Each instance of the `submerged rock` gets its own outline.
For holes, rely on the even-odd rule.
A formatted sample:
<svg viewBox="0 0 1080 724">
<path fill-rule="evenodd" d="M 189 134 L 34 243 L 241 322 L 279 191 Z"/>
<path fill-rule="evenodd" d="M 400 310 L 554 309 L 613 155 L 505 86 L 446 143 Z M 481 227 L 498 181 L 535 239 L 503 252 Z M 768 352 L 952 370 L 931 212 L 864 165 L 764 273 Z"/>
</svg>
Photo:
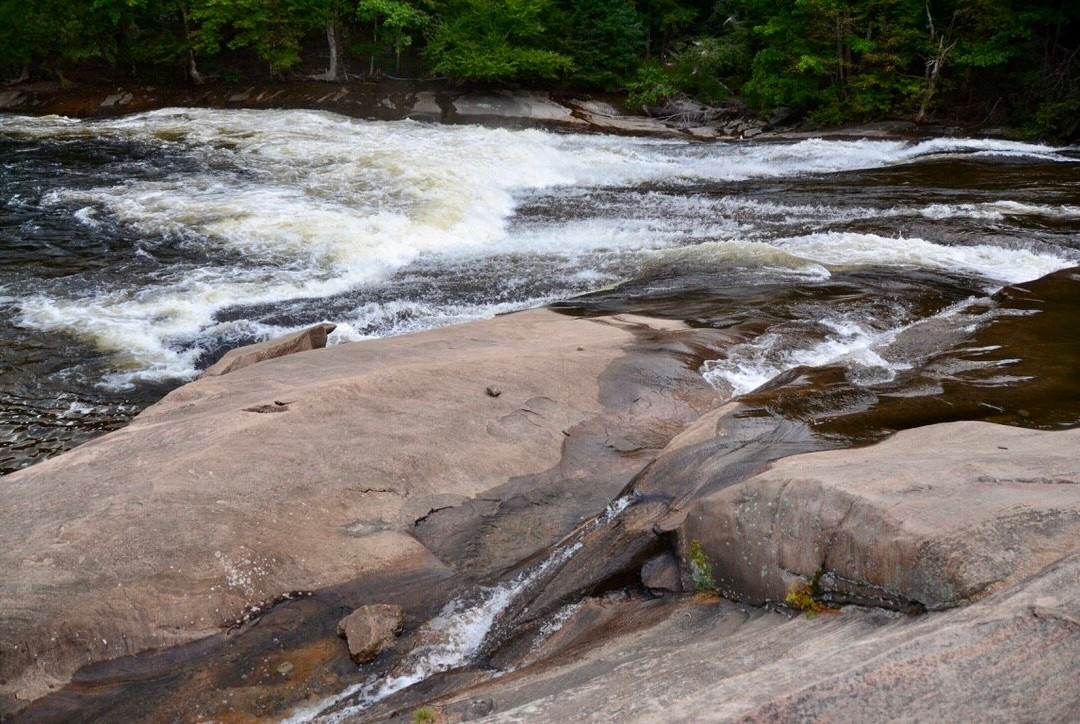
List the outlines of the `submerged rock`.
<svg viewBox="0 0 1080 724">
<path fill-rule="evenodd" d="M 359 665 L 375 659 L 403 629 L 404 612 L 401 606 L 386 604 L 374 604 L 360 607 L 341 620 L 338 625 L 338 634 L 346 639 L 351 659 Z"/>
</svg>

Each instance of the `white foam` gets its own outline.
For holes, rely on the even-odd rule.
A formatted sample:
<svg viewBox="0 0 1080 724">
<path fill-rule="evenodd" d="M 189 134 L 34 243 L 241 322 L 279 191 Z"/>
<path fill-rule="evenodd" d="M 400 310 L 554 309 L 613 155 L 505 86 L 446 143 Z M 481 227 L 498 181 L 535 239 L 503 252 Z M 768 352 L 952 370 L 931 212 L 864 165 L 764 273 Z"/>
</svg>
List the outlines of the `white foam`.
<svg viewBox="0 0 1080 724">
<path fill-rule="evenodd" d="M 1055 156 L 1055 148 L 1013 142 L 948 140 L 920 142 L 810 139 L 791 144 L 697 144 L 679 141 L 354 120 L 326 112 L 168 109 L 114 119 L 81 121 L 56 117 L 0 117 L 0 133 L 50 139 L 117 139 L 185 153 L 197 162 L 124 183 L 55 191 L 43 203 L 73 205 L 77 219 L 90 226 L 109 217 L 143 234 L 137 254 L 152 256 L 156 245 L 179 244 L 224 262 L 195 269 L 174 267 L 121 288 L 80 291 L 47 287 L 18 301 L 20 324 L 78 335 L 117 355 L 115 372 L 106 382 L 118 387 L 144 380 L 190 377 L 221 309 L 327 297 L 381 282 L 412 262 L 429 259 L 460 260 L 505 255 L 557 256 L 594 270 L 599 285 L 614 281 L 602 260 L 701 242 L 743 243 L 765 239 L 758 222 L 767 217 L 774 223 L 827 223 L 876 215 L 873 209 L 786 205 L 759 200 L 645 190 L 628 205 L 625 188 L 639 184 L 685 188 L 687 184 L 841 171 L 885 166 L 940 153 L 996 153 Z M 882 264 L 920 262 L 1016 280 L 1034 277 L 1056 265 L 1027 252 L 893 248 L 878 242 Z M 571 196 L 589 189 L 619 188 L 608 216 L 602 208 L 511 223 L 518 204 L 556 186 Z M 844 255 L 829 250 L 835 238 L 781 247 L 796 268 L 822 274 L 822 264 L 870 263 L 871 243 L 862 259 L 848 239 Z M 490 316 L 498 307 L 480 311 L 441 310 L 416 316 L 430 326 L 450 320 Z M 364 311 L 354 319 L 333 320 L 362 329 Z M 794 257 L 808 255 L 817 267 Z M 1022 213 L 1001 207 L 993 213 Z M 400 332 L 421 327 L 401 324 Z"/>
<path fill-rule="evenodd" d="M 1059 152 L 1066 149 L 1046 145 L 996 139 L 934 138 L 911 144 L 904 149 L 901 157 L 905 160 L 923 159 L 933 157 L 974 156 L 989 156 L 1030 158 L 1049 161 L 1072 161 L 1068 157 L 1062 156 Z"/>
<path fill-rule="evenodd" d="M 1000 200 L 995 202 L 960 204 L 933 204 L 919 209 L 918 213 L 927 218 L 938 220 L 952 218 L 966 218 L 992 220 L 1003 220 L 1010 216 L 1033 217 L 1042 217 L 1061 220 L 1080 219 L 1080 206 L 1032 204 L 1008 200 Z"/>
<path fill-rule="evenodd" d="M 729 397 L 736 397 L 753 391 L 783 373 L 801 366 L 814 367 L 841 365 L 847 368 L 849 375 L 856 377 L 865 385 L 881 384 L 893 380 L 899 372 L 912 368 L 908 362 L 887 359 L 882 352 L 901 333 L 926 320 L 884 322 L 883 327 L 875 327 L 867 320 L 840 316 L 816 320 L 816 324 L 825 328 L 824 337 L 800 347 L 792 340 L 807 336 L 805 325 L 796 325 L 796 330 L 769 331 L 748 342 L 730 347 L 723 359 L 706 361 L 701 369 L 704 378 L 719 391 Z M 955 303 L 936 313 L 929 319 L 949 319 L 981 303 L 980 299 L 971 297 Z M 975 327 L 1001 312 L 996 309 L 975 319 Z M 902 309 L 895 316 L 902 317 Z"/>
<path fill-rule="evenodd" d="M 765 333 L 751 342 L 732 347 L 724 360 L 707 361 L 701 371 L 707 381 L 727 396 L 736 397 L 753 391 L 782 373 L 800 366 L 816 367 L 839 364 L 873 373 L 869 375 L 884 381 L 893 379 L 897 371 L 908 366 L 891 364 L 882 358 L 876 349 L 893 339 L 898 330 L 877 331 L 851 320 L 826 320 L 821 321 L 832 332 L 823 340 L 801 349 L 786 349 L 787 339 L 783 333 Z"/>
<path fill-rule="evenodd" d="M 393 694 L 437 674 L 469 663 L 481 647 L 497 618 L 516 597 L 553 569 L 562 565 L 582 547 L 580 541 L 558 548 L 539 565 L 510 581 L 481 591 L 472 599 L 459 598 L 451 601 L 416 634 L 419 643 L 388 678 L 350 687 L 338 695 L 314 707 L 295 712 L 287 721 L 296 723 L 314 721 L 333 723 L 345 721 Z M 339 703 L 356 697 L 356 703 L 332 712 L 327 711 Z"/>
<path fill-rule="evenodd" d="M 922 267 L 935 268 L 967 274 L 974 273 L 995 282 L 1016 283 L 1037 278 L 1072 265 L 1076 263 L 1060 255 L 988 245 L 948 246 L 917 238 L 890 237 L 850 232 L 827 232 L 779 240 L 770 243 L 786 252 L 831 267 L 869 266 Z"/>
</svg>

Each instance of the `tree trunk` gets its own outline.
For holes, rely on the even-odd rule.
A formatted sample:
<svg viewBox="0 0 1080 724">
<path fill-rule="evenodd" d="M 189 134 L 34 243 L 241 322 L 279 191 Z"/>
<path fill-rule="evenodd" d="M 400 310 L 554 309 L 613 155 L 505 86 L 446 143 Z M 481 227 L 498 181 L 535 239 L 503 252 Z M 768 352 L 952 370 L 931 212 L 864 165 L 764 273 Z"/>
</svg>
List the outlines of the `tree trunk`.
<svg viewBox="0 0 1080 724">
<path fill-rule="evenodd" d="M 920 123 L 925 120 L 930 103 L 935 93 L 940 73 L 947 57 L 956 45 L 956 41 L 949 43 L 956 17 L 955 12 L 949 26 L 944 34 L 938 34 L 935 27 L 928 2 L 926 8 L 931 46 L 936 45 L 934 56 L 926 61 L 926 71 L 925 75 L 926 83 L 920 106 L 914 118 L 915 123 Z"/>
<path fill-rule="evenodd" d="M 326 33 L 329 51 L 329 59 L 328 68 L 326 72 L 326 80 L 331 81 L 342 81 L 347 80 L 348 76 L 347 72 L 341 62 L 341 46 L 340 29 L 335 17 L 327 24 Z"/>
<path fill-rule="evenodd" d="M 187 52 L 188 58 L 187 73 L 191 80 L 197 85 L 203 84 L 204 79 L 197 67 L 195 55 L 193 50 L 190 46 L 190 35 L 188 15 L 182 3 L 178 8 L 182 21 L 185 43 L 189 45 Z"/>
<path fill-rule="evenodd" d="M 195 56 L 193 51 L 189 49 L 188 54 L 188 74 L 192 81 L 197 85 L 203 84 L 204 79 L 197 67 Z"/>
<path fill-rule="evenodd" d="M 372 48 L 369 65 L 369 78 L 374 77 L 375 69 L 375 55 L 378 42 L 377 38 L 378 36 L 378 16 L 376 15 L 373 22 L 372 41 Z"/>
</svg>

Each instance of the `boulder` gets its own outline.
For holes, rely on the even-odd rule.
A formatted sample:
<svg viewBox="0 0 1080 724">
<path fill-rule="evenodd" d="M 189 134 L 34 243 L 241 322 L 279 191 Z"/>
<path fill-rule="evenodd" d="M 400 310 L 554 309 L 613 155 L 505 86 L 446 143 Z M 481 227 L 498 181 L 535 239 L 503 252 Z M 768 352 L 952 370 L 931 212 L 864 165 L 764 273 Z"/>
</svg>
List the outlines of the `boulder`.
<svg viewBox="0 0 1080 724">
<path fill-rule="evenodd" d="M 673 137 L 685 137 L 682 132 L 658 119 L 641 116 L 609 116 L 581 110 L 577 112 L 579 118 L 587 123 L 592 130 L 608 133 L 631 135 Z"/>
<path fill-rule="evenodd" d="M 387 604 L 374 604 L 360 607 L 341 620 L 338 625 L 338 634 L 346 639 L 351 659 L 358 664 L 366 663 L 376 658 L 401 632 L 403 626 L 404 612 L 401 606 Z"/>
<path fill-rule="evenodd" d="M 250 365 L 267 360 L 299 352 L 325 348 L 329 334 L 336 328 L 335 324 L 323 323 L 301 331 L 255 344 L 230 350 L 217 362 L 204 371 L 203 377 L 224 375 Z"/>
<path fill-rule="evenodd" d="M 695 126 L 684 129 L 687 134 L 692 137 L 701 140 L 714 140 L 721 135 L 717 128 L 712 126 Z"/>
<path fill-rule="evenodd" d="M 599 116 L 614 117 L 622 114 L 612 105 L 603 101 L 594 99 L 574 99 L 567 102 L 569 105 L 576 109 Z"/>
<path fill-rule="evenodd" d="M 757 476 L 708 494 L 690 506 L 679 533 L 683 548 L 696 540 L 712 563 L 717 586 L 726 594 L 755 604 L 783 600 L 791 587 L 813 581 L 824 599 L 905 609 L 916 606 L 939 610 L 973 602 L 1036 572 L 1080 546 L 1080 430 L 1045 432 L 974 422 L 913 428 L 869 448 L 823 452 L 785 458 Z"/>
<path fill-rule="evenodd" d="M 0 91 L 0 109 L 14 109 L 20 106 L 26 101 L 26 95 L 19 91 Z"/>
<path fill-rule="evenodd" d="M 680 568 L 678 559 L 670 553 L 664 553 L 648 560 L 641 569 L 641 576 L 642 584 L 648 589 L 676 592 L 682 591 Z"/>
<path fill-rule="evenodd" d="M 415 100 L 411 108 L 410 115 L 441 118 L 443 112 L 437 100 L 436 95 L 433 91 L 422 91 L 416 95 Z"/>
<path fill-rule="evenodd" d="M 553 638 L 578 633 L 561 654 L 500 678 L 492 678 L 429 704 L 454 712 L 467 697 L 492 699 L 492 722 L 571 721 L 699 722 L 703 721 L 782 722 L 823 721 L 1075 721 L 1080 702 L 1080 554 L 1073 554 L 1018 584 L 969 606 L 915 616 L 851 607 L 829 615 L 792 617 L 727 601 L 685 600 L 680 606 L 668 605 L 666 619 L 640 627 L 641 607 L 632 601 L 611 609 L 615 625 L 578 623 L 594 607 L 586 603 Z"/>
</svg>

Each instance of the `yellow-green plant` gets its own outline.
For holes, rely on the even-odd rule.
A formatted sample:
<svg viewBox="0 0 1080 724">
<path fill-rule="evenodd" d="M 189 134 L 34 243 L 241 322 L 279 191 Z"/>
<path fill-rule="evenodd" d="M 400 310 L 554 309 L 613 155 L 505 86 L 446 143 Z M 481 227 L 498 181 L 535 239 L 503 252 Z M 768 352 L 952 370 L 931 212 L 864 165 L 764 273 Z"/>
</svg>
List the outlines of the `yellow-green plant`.
<svg viewBox="0 0 1080 724">
<path fill-rule="evenodd" d="M 785 598 L 785 603 L 796 610 L 804 612 L 809 619 L 828 609 L 820 599 L 819 581 L 824 572 L 823 569 L 819 569 L 810 580 L 793 586 L 789 590 Z"/>
<path fill-rule="evenodd" d="M 702 549 L 700 543 L 696 540 L 692 540 L 689 545 L 688 554 L 688 561 L 692 579 L 698 592 L 713 594 L 717 594 L 719 590 L 714 577 L 712 564 Z"/>
</svg>

